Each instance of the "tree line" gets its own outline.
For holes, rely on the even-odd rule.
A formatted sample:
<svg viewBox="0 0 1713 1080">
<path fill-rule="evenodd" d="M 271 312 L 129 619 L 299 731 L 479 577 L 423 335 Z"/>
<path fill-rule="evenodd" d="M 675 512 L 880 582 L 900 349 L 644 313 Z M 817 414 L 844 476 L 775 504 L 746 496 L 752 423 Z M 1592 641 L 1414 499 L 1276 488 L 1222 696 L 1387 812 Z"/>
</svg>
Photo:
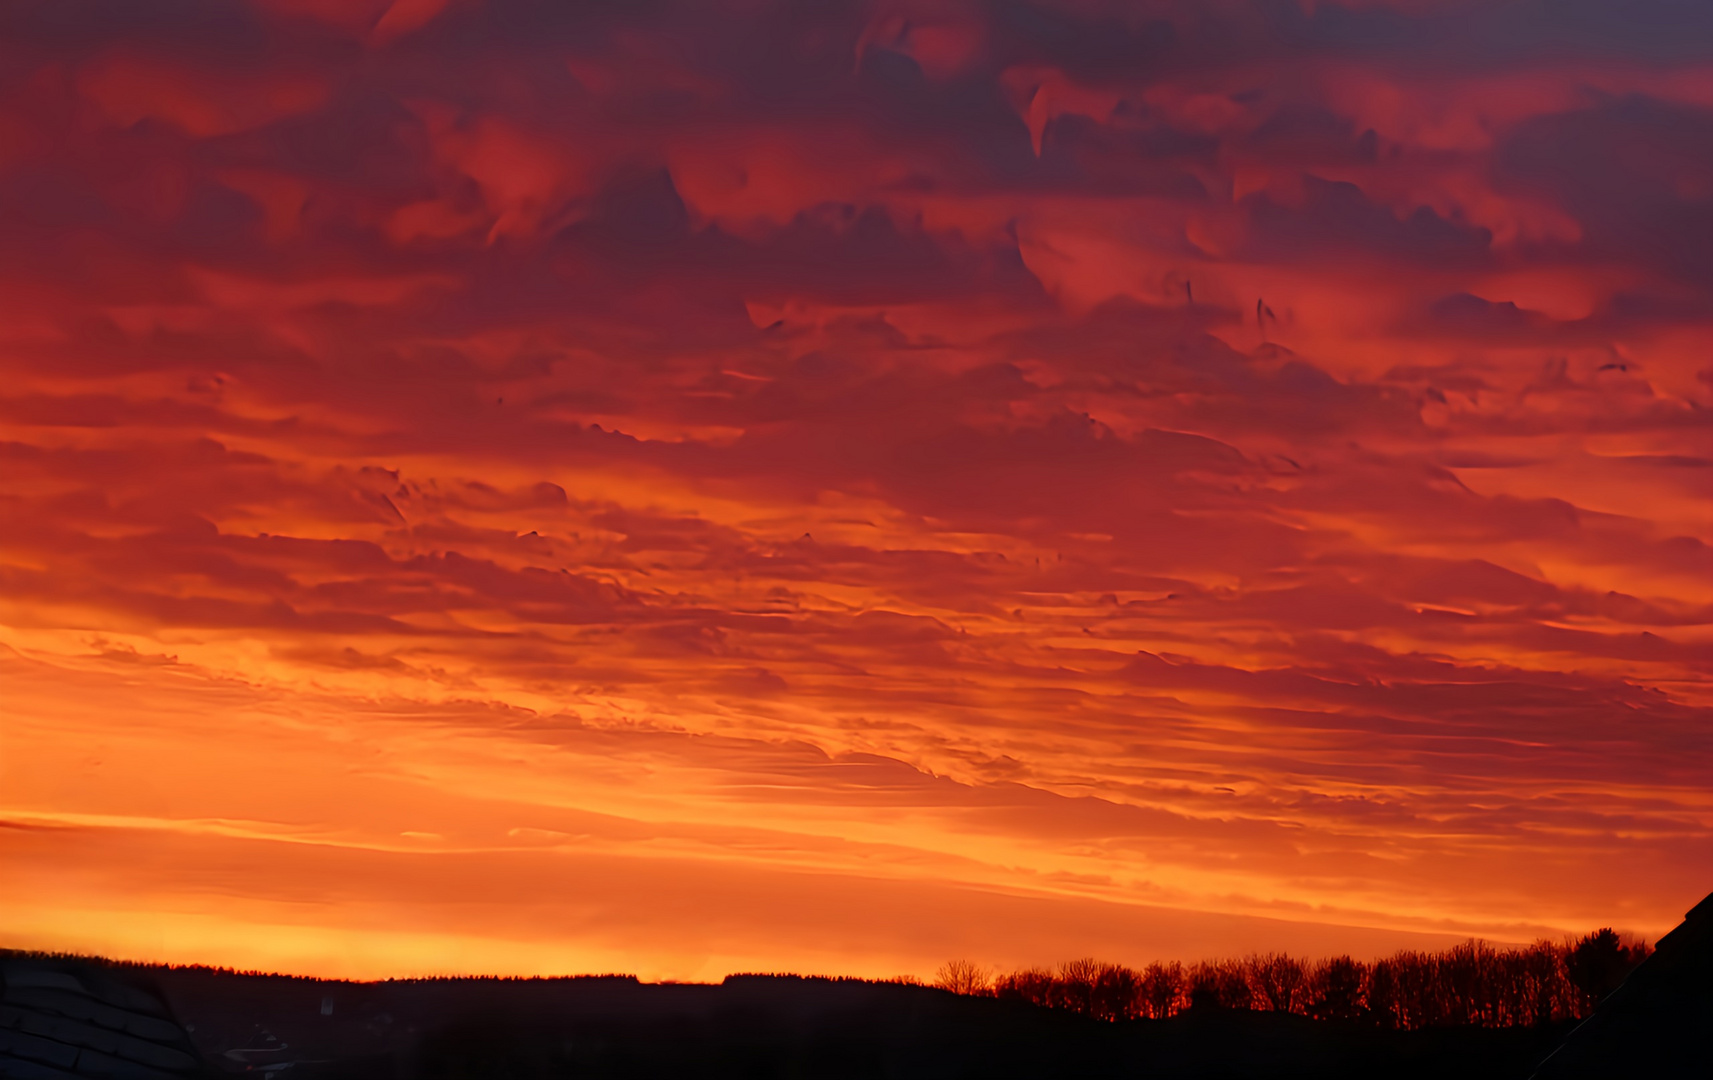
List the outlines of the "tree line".
<svg viewBox="0 0 1713 1080">
<path fill-rule="evenodd" d="M 1191 1010 L 1247 1009 L 1287 1012 L 1316 1018 L 1360 1022 L 1397 1030 L 1459 1025 L 1494 1027 L 1527 1026 L 1582 1019 L 1649 954 L 1646 942 L 1627 942 L 1609 928 L 1561 943 L 1542 940 L 1526 947 L 1502 949 L 1475 940 L 1438 952 L 1403 951 L 1369 964 L 1344 955 L 1311 962 L 1278 953 L 1195 963 L 1155 962 L 1140 970 L 1085 958 L 1062 964 L 1056 969 L 1030 968 L 996 976 L 968 961 L 953 961 L 940 969 L 934 985 L 962 994 L 1016 999 L 1108 1020 L 1163 1019 Z"/>
</svg>

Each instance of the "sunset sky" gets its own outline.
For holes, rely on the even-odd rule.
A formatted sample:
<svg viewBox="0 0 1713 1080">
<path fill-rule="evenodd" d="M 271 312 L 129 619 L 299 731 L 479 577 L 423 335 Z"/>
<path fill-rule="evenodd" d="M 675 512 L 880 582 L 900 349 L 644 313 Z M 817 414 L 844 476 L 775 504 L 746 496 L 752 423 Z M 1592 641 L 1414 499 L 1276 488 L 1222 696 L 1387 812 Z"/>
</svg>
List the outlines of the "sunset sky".
<svg viewBox="0 0 1713 1080">
<path fill-rule="evenodd" d="M 953 956 L 1006 968 L 1089 955 L 1133 964 L 1280 949 L 1313 956 L 1619 929 L 1656 937 L 1713 887 L 1713 13 L 1704 0 L 635 0 L 15 0 L 0 18 L 0 944 L 339 976 L 614 971 L 693 980 L 750 970 L 927 976 Z"/>
</svg>

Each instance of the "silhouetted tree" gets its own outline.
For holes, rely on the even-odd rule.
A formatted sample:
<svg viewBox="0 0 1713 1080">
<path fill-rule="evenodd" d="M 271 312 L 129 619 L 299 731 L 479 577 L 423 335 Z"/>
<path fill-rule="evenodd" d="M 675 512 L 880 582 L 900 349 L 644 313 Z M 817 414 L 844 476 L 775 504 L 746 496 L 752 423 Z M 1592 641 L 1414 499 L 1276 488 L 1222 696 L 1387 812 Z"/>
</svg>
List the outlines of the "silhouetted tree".
<svg viewBox="0 0 1713 1080">
<path fill-rule="evenodd" d="M 985 976 L 960 983 L 955 964 L 943 968 L 937 984 L 966 993 L 990 993 L 1113 1020 L 1143 1017 L 1166 1019 L 1189 1007 L 1201 1010 L 1263 1008 L 1328 1019 L 1367 1020 L 1381 1027 L 1409 1030 L 1449 1025 L 1529 1026 L 1582 1018 L 1649 953 L 1645 943 L 1627 944 L 1608 928 L 1565 945 L 1542 940 L 1522 949 L 1499 949 L 1475 939 L 1436 954 L 1404 950 L 1369 966 L 1343 955 L 1309 965 L 1282 954 L 1252 955 L 1244 960 L 1203 961 L 1190 967 L 1156 962 L 1141 971 L 1087 959 L 1066 962 L 1057 972 L 1032 968 L 998 978 L 987 992 Z"/>
<path fill-rule="evenodd" d="M 941 966 L 937 973 L 934 982 L 935 986 L 960 994 L 976 996 L 986 996 L 992 993 L 991 977 L 986 969 L 968 960 L 952 960 Z"/>
<path fill-rule="evenodd" d="M 1613 927 L 1605 926 L 1592 933 L 1578 938 L 1564 964 L 1573 984 L 1592 1004 L 1616 990 L 1634 965 L 1629 960 L 1629 954 Z"/>
<path fill-rule="evenodd" d="M 1299 1011 L 1300 1000 L 1304 993 L 1307 974 L 1301 962 L 1287 955 L 1286 954 L 1252 955 L 1244 961 L 1252 998 L 1256 1004 L 1273 1011 L 1288 1012 Z"/>
<path fill-rule="evenodd" d="M 1412 995 L 1409 990 L 1410 969 L 1401 958 L 1407 955 L 1401 953 L 1397 956 L 1376 962 L 1369 970 L 1366 1000 L 1368 1015 L 1373 1022 L 1384 1028 L 1408 1028 L 1413 1026 L 1409 1015 Z"/>
<path fill-rule="evenodd" d="M 1504 985 L 1508 988 L 1504 1021 L 1517 1026 L 1535 1026 L 1570 1017 L 1576 1011 L 1565 965 L 1567 950 L 1546 941 L 1539 941 L 1524 950 L 1499 954 L 1506 968 Z"/>
<path fill-rule="evenodd" d="M 1365 966 L 1348 956 L 1340 956 L 1319 962 L 1314 966 L 1310 978 L 1310 1015 L 1324 1019 L 1355 1020 L 1365 1014 L 1365 987 L 1367 972 Z"/>
<path fill-rule="evenodd" d="M 1095 984 L 1100 972 L 1101 965 L 1090 957 L 1067 962 L 1061 965 L 1054 989 L 1053 998 L 1056 1006 L 1084 1014 L 1092 1014 Z"/>
<path fill-rule="evenodd" d="M 1094 979 L 1091 1000 L 1093 1014 L 1099 1018 L 1112 1021 L 1133 1019 L 1142 1015 L 1140 998 L 1141 978 L 1135 971 L 1122 965 L 1102 964 Z"/>
<path fill-rule="evenodd" d="M 1252 997 L 1244 965 L 1241 961 L 1198 962 L 1188 973 L 1190 1007 L 1197 1010 L 1232 1009 L 1247 1009 L 1252 1007 Z"/>
<path fill-rule="evenodd" d="M 1156 962 L 1147 966 L 1142 973 L 1140 993 L 1144 1014 L 1155 1019 L 1165 1019 L 1177 1013 L 1183 1006 L 1185 980 L 1182 965 L 1175 961 L 1168 964 Z"/>
<path fill-rule="evenodd" d="M 1451 1024 L 1493 1026 L 1498 1019 L 1496 966 L 1492 948 L 1483 942 L 1472 940 L 1454 947 L 1438 956 L 1439 975 L 1452 1013 L 1446 1019 Z"/>
<path fill-rule="evenodd" d="M 1026 1001 L 1041 1006 L 1053 1005 L 1053 991 L 1056 980 L 1050 971 L 1032 968 L 1018 971 L 995 980 L 994 990 L 995 996 Z"/>
</svg>

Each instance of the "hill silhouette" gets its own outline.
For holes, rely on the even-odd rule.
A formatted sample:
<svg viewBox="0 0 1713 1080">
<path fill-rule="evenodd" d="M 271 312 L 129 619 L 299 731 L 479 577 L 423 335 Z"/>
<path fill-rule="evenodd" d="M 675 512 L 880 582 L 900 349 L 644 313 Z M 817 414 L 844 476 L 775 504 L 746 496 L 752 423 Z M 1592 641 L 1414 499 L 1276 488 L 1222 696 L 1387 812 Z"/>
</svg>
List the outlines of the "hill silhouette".
<svg viewBox="0 0 1713 1080">
<path fill-rule="evenodd" d="M 1160 991 L 1162 964 L 1137 972 L 1087 961 L 990 980 L 971 964 L 951 964 L 941 974 L 952 987 L 789 975 L 733 975 L 718 984 L 645 984 L 630 976 L 408 979 L 365 983 L 15 952 L 0 952 L 0 1077 L 44 1080 L 99 1076 L 151 1080 L 245 1074 L 309 1080 L 611 1077 L 1090 1078 L 1143 1076 L 1168 1080 L 1459 1076 L 1460 1080 L 1713 1076 L 1713 902 L 1710 896 L 1628 977 L 1641 952 L 1604 930 L 1567 946 L 1500 951 L 1470 945 L 1435 955 L 1404 954 L 1368 966 L 1342 957 L 1307 966 L 1276 956 L 1180 968 L 1171 997 Z M 1594 996 L 1622 981 L 1581 1025 L 1558 1006 L 1575 1001 L 1553 978 Z M 1430 1014 L 1418 1007 L 1451 992 L 1463 998 Z M 1493 979 L 1523 976 L 1528 993 L 1508 991 Z M 1421 981 L 1409 995 L 1398 988 L 1404 973 Z M 1549 979 L 1540 966 L 1550 954 L 1560 965 Z"/>
<path fill-rule="evenodd" d="M 1468 1078 L 1524 1076 L 1562 1037 L 1565 1027 L 1388 1031 L 1354 1022 L 1318 1020 L 1286 1013 L 1192 1008 L 1168 1020 L 1110 1022 L 1012 999 L 967 996 L 920 985 L 784 976 L 734 976 L 717 985 L 644 984 L 626 976 L 549 979 L 448 979 L 355 983 L 188 968 L 112 967 L 81 960 L 13 956 L 5 962 L 8 1040 L 0 1050 L 0 1076 L 59 1078 L 88 1075 L 151 1077 L 253 1073 L 309 1078 L 646 1077 L 1008 1077 L 1081 1076 L 1428 1077 L 1456 1069 Z M 19 1044 L 43 1036 L 17 1030 L 18 997 L 45 973 L 157 995 L 162 1005 L 142 1013 L 172 1017 L 200 1053 L 202 1072 L 168 1071 L 136 1061 L 126 1072 L 86 1048 L 98 1071 L 78 1072 L 76 1052 L 41 1061 L 40 1044 Z"/>
</svg>

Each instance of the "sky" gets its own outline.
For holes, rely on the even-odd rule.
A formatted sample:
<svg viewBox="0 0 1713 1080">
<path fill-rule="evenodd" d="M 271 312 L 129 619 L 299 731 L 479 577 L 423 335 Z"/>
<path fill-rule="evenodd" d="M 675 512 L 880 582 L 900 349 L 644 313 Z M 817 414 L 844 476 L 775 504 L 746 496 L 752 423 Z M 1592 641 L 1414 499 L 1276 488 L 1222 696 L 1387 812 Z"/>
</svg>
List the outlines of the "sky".
<svg viewBox="0 0 1713 1080">
<path fill-rule="evenodd" d="M 1713 884 L 1713 7 L 1699 0 L 876 0 L 19 0 L 0 14 L 0 944 L 336 976 L 624 971 L 650 979 L 714 979 L 739 970 L 926 976 L 951 957 L 1007 969 L 1089 956 L 1133 964 L 1281 950 L 1318 957 L 1619 929 L 1657 937 Z"/>
</svg>

